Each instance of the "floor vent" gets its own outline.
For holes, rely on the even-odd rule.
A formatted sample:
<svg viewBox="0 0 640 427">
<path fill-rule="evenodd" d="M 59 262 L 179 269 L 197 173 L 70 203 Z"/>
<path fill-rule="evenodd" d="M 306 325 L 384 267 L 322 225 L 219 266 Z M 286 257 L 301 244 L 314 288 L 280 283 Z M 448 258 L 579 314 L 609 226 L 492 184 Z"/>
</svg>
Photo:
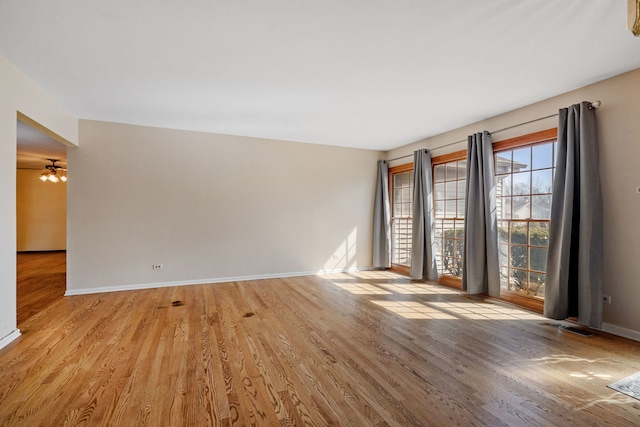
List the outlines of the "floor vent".
<svg viewBox="0 0 640 427">
<path fill-rule="evenodd" d="M 560 329 L 566 330 L 566 331 L 577 334 L 582 336 L 589 337 L 595 335 L 587 330 L 586 330 L 571 326 L 568 326 L 560 324 L 556 324 L 555 326 Z"/>
</svg>

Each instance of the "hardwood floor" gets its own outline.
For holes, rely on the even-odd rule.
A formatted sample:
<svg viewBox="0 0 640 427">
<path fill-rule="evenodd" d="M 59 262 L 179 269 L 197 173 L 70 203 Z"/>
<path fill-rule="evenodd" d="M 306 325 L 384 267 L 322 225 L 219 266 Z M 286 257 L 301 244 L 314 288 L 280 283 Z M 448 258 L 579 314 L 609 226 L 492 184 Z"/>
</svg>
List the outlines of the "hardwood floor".
<svg viewBox="0 0 640 427">
<path fill-rule="evenodd" d="M 501 303 L 481 301 L 440 285 L 414 282 L 390 272 L 365 272 L 166 288 L 57 298 L 49 307 L 24 321 L 21 338 L 0 351 L 0 425 L 120 425 L 125 426 L 286 425 L 545 426 L 627 426 L 640 424 L 640 402 L 610 389 L 606 385 L 640 370 L 640 343 L 601 334 L 587 338 L 550 326 L 547 319 Z"/>
<path fill-rule="evenodd" d="M 63 297 L 66 290 L 66 251 L 55 251 L 53 252 L 21 252 L 17 254 L 17 302 L 18 326 L 31 317 L 44 309 L 55 300 Z"/>
</svg>

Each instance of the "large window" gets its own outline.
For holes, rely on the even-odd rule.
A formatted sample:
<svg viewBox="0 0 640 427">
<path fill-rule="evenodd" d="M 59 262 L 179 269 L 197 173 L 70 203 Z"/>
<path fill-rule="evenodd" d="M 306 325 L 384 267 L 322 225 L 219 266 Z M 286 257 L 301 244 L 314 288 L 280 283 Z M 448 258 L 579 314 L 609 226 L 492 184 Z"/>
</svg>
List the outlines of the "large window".
<svg viewBox="0 0 640 427">
<path fill-rule="evenodd" d="M 525 305 L 534 309 L 541 309 L 544 296 L 552 188 L 555 169 L 557 129 L 551 129 L 524 136 L 494 143 L 494 156 L 501 292 L 501 298 Z M 464 226 L 466 191 L 467 154 L 465 150 L 432 158 L 433 170 L 433 197 L 435 232 L 436 239 L 434 250 L 441 283 L 460 287 L 464 248 Z M 413 194 L 413 163 L 389 169 L 389 182 L 392 210 L 391 228 L 392 238 L 392 268 L 408 271 L 411 264 L 412 214 Z"/>
<path fill-rule="evenodd" d="M 412 221 L 413 189 L 414 176 L 413 175 L 413 164 L 407 164 L 390 169 L 389 177 L 390 181 L 392 211 L 391 226 L 392 248 L 392 267 L 400 267 L 400 269 L 409 269 L 411 260 Z"/>
<path fill-rule="evenodd" d="M 466 182 L 466 152 L 462 151 L 433 159 L 433 175 L 434 189 L 433 193 L 435 224 L 435 234 L 436 240 L 434 249 L 440 280 L 459 286 L 462 274 L 462 259 L 463 255 L 465 200 Z"/>
<path fill-rule="evenodd" d="M 495 165 L 496 201 L 498 224 L 499 256 L 501 288 L 501 295 L 507 299 L 511 296 L 523 296 L 543 299 L 546 279 L 546 260 L 548 249 L 551 197 L 556 158 L 556 145 L 555 138 L 547 138 L 546 140 L 532 144 L 523 145 L 494 144 Z"/>
</svg>

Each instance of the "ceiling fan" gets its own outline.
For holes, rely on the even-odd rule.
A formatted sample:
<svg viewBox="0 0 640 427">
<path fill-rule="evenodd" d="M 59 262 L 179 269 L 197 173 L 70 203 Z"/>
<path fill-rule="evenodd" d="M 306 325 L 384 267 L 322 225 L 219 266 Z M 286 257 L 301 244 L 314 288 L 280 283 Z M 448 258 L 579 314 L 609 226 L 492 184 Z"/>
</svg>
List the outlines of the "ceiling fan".
<svg viewBox="0 0 640 427">
<path fill-rule="evenodd" d="M 67 170 L 58 165 L 54 164 L 59 160 L 55 159 L 46 159 L 52 162 L 51 165 L 45 165 L 46 171 L 40 175 L 39 179 L 44 182 L 51 182 L 55 183 L 60 182 L 66 182 L 67 180 L 66 172 Z"/>
</svg>

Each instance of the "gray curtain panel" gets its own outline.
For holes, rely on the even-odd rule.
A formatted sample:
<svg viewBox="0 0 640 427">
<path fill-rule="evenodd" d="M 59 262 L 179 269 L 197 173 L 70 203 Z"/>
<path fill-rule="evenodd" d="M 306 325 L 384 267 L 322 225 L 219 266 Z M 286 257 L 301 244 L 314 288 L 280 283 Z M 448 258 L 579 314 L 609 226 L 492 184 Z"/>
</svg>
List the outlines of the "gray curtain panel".
<svg viewBox="0 0 640 427">
<path fill-rule="evenodd" d="M 432 179 L 431 156 L 426 149 L 414 151 L 414 189 L 413 196 L 411 261 L 410 274 L 413 279 L 421 279 L 438 280 L 438 275 L 435 257 L 433 249 L 435 241 L 435 228 L 432 204 Z"/>
<path fill-rule="evenodd" d="M 556 319 L 564 319 L 568 317 L 577 317 L 580 323 L 595 328 L 600 328 L 602 323 L 603 206 L 599 174 L 598 143 L 595 112 L 586 101 L 559 111 L 558 142 L 556 168 L 552 199 L 544 309 L 544 316 Z"/>
<path fill-rule="evenodd" d="M 498 255 L 497 219 L 492 140 L 488 131 L 468 136 L 466 187 L 465 231 L 464 240 L 464 250 L 462 286 L 469 294 L 487 293 L 497 298 L 500 294 L 500 287 Z"/>
<path fill-rule="evenodd" d="M 379 268 L 389 268 L 391 264 L 391 221 L 389 197 L 388 184 L 388 166 L 386 161 L 380 160 L 377 165 L 378 171 L 374 207 L 374 216 L 373 220 L 374 224 L 373 237 L 373 266 Z"/>
</svg>

